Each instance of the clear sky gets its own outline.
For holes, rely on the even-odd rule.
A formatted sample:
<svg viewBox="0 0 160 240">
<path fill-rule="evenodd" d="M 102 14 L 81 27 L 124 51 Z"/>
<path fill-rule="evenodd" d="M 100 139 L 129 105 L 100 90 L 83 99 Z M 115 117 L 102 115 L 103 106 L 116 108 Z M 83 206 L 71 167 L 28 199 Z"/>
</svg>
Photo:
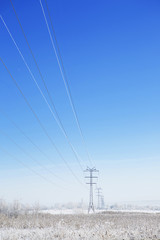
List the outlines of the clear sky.
<svg viewBox="0 0 160 240">
<path fill-rule="evenodd" d="M 87 146 L 97 169 L 101 170 L 99 184 L 102 188 L 106 201 L 160 200 L 159 186 L 160 178 L 159 172 L 160 168 L 160 93 L 160 2 L 156 0 L 151 1 L 147 0 L 105 0 L 101 1 L 89 0 L 74 1 L 54 0 L 48 0 L 49 7 L 74 101 Z M 34 116 L 19 93 L 12 80 L 0 61 L 0 190 L 0 197 L 10 201 L 17 199 L 26 202 L 32 202 L 37 201 L 48 204 L 56 202 L 88 200 L 88 191 L 78 183 L 68 170 L 45 135 Z M 83 160 L 84 169 L 89 165 L 82 141 L 73 115 L 46 27 L 41 8 L 38 0 L 26 1 L 12 0 L 28 39 L 67 133 L 76 150 Z M 84 176 L 69 146 L 36 87 L 1 20 L 0 22 L 0 56 L 3 60 L 17 81 L 28 100 L 66 160 L 75 173 L 84 184 Z M 10 0 L 0 1 L 0 12 L 10 31 L 43 92 L 47 96 L 44 86 L 36 68 L 12 8 Z M 11 118 L 26 134 L 49 158 L 44 157 L 18 130 L 11 122 Z M 54 182 L 55 186 L 51 184 L 35 174 L 16 161 L 13 155 L 35 171 Z M 33 158 L 53 171 L 66 182 L 59 180 L 36 165 Z M 64 185 L 69 189 L 63 190 L 57 187 L 56 184 Z M 9 116 L 7 119 L 3 112 Z M 45 0 L 41 2 L 45 6 Z M 29 157 L 24 151 L 30 154 Z M 14 139 L 14 143 L 10 138 Z"/>
</svg>

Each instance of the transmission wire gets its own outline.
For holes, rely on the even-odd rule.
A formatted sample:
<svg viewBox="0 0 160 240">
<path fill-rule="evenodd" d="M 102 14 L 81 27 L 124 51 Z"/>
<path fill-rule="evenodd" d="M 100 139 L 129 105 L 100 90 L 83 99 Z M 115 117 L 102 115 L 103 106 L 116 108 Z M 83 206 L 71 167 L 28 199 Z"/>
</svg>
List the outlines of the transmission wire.
<svg viewBox="0 0 160 240">
<path fill-rule="evenodd" d="M 30 143 L 37 149 L 38 149 L 39 152 L 53 164 L 53 161 L 50 161 L 50 159 L 44 151 L 43 153 L 43 150 L 34 142 L 33 141 L 19 126 L 3 111 L 1 110 L 3 109 L 0 109 L 0 113 L 4 116 L 5 116 L 5 118 L 9 120 L 16 129 L 17 127 L 17 129 Z M 54 165 L 56 166 L 55 163 Z"/>
<path fill-rule="evenodd" d="M 32 72 L 25 59 L 16 42 L 11 33 L 2 16 L 0 16 L 1 19 L 6 29 L 9 34 L 10 37 L 14 44 L 22 59 L 26 67 L 38 89 L 38 90 L 43 98 L 49 109 L 51 113 L 58 125 L 66 139 L 71 148 L 78 163 L 82 171 L 83 171 L 83 166 L 82 168 L 81 161 L 82 161 L 79 155 L 78 154 L 70 141 L 68 136 L 61 121 L 57 111 L 54 104 L 51 96 L 48 89 L 44 79 L 43 77 L 43 83 L 45 83 L 44 85 L 51 102 L 53 108 L 56 114 L 56 116 L 54 113 L 44 94 L 41 89 Z M 42 74 L 40 76 L 42 79 Z M 33 53 L 32 51 L 31 55 Z M 33 54 L 32 57 L 34 56 Z"/>
<path fill-rule="evenodd" d="M 16 129 L 31 143 L 42 155 L 50 161 L 50 163 L 54 164 L 55 167 L 57 165 L 51 161 L 49 157 L 48 157 L 46 153 L 44 153 L 42 149 L 34 142 L 33 141 L 18 125 L 1 109 L 0 110 L 1 115 L 5 116 L 5 118 L 9 120 Z M 44 168 L 58 179 L 61 180 L 61 181 L 66 183 L 66 181 L 62 178 L 60 177 L 56 174 L 55 173 L 52 169 L 48 169 L 48 166 L 47 169 L 44 165 L 37 163 L 37 164 L 43 168 Z M 38 160 L 34 161 L 37 162 L 37 161 Z"/>
<path fill-rule="evenodd" d="M 20 24 L 21 29 L 26 41 L 29 48 L 31 54 L 35 63 L 46 90 L 50 100 L 53 108 L 56 114 L 55 116 L 54 112 L 53 112 L 51 107 L 43 93 L 34 76 L 25 59 L 17 44 L 14 39 L 2 16 L 0 16 L 1 19 L 4 25 L 12 40 L 21 57 L 35 84 L 43 98 L 49 109 L 51 113 L 58 125 L 66 139 L 72 150 L 81 169 L 83 172 L 83 166 L 82 168 L 81 161 L 82 161 L 79 155 L 78 154 L 70 141 L 68 136 L 61 121 L 55 106 L 53 102 L 52 98 L 49 91 L 43 76 L 41 72 L 39 67 L 32 50 L 30 46 L 24 31 L 17 15 L 16 13 L 16 16 L 18 20 L 19 26 Z"/>
<path fill-rule="evenodd" d="M 33 173 L 35 174 L 44 180 L 51 184 L 55 186 L 57 185 L 57 187 L 62 188 L 64 190 L 65 188 L 61 186 L 56 184 L 39 173 L 23 162 L 16 157 L 12 154 L 10 153 L 5 149 L 1 146 L 0 145 L 0 150 L 7 154 L 8 155 L 12 158 L 14 159 L 18 162 L 23 166 Z"/>
<path fill-rule="evenodd" d="M 0 59 L 3 65 L 7 71 L 14 83 L 17 88 L 24 99 L 26 103 L 30 109 L 37 120 L 43 131 L 49 140 L 50 142 L 54 147 L 56 151 L 67 167 L 71 173 L 77 181 L 78 182 L 82 185 L 84 185 L 81 182 L 72 170 L 67 162 L 64 158 L 60 151 L 53 141 L 49 134 L 48 133 L 46 129 L 35 112 L 25 96 L 23 92 L 15 79 L 12 75 L 8 68 L 0 56 Z"/>
<path fill-rule="evenodd" d="M 17 145 L 17 149 L 18 147 L 21 151 L 22 152 L 31 159 L 38 165 L 46 171 L 50 173 L 54 176 L 55 176 L 54 172 L 51 171 L 40 163 L 35 159 L 34 160 L 33 156 L 24 149 L 11 137 L 5 132 L 0 129 L 0 134 L 2 134 L 8 138 L 16 147 Z M 65 188 L 63 187 L 62 186 L 58 184 L 56 185 L 62 188 Z"/>
<path fill-rule="evenodd" d="M 64 181 L 63 179 L 56 174 L 50 169 L 43 165 L 44 164 L 39 163 L 39 161 L 35 160 L 32 156 L 20 147 L 10 136 L 0 129 L 0 133 L 1 133 L 7 137 L 8 138 L 22 151 L 27 155 L 42 168 L 46 169 L 44 170 L 46 171 L 53 175 L 55 177 L 62 181 Z M 7 116 L 3 113 L 4 116 L 11 121 L 14 126 L 19 130 L 22 135 L 23 133 L 23 137 L 24 135 L 26 139 L 27 138 L 29 142 L 30 142 L 36 147 L 37 147 L 40 152 L 43 153 L 43 151 L 41 151 L 41 150 L 22 130 L 11 120 L 10 120 L 8 116 Z"/>
<path fill-rule="evenodd" d="M 61 54 L 57 39 L 53 25 L 49 9 L 48 5 L 46 0 L 45 1 L 47 7 L 47 11 L 49 16 L 50 21 L 53 34 L 55 39 L 56 47 L 55 46 L 50 29 L 48 23 L 43 6 L 41 0 L 39 0 L 43 14 L 47 28 L 49 34 L 53 49 L 54 49 L 55 54 L 58 64 L 61 74 L 65 87 L 69 100 L 74 116 L 79 130 L 82 141 L 84 145 L 85 149 L 86 152 L 90 163 L 93 165 L 93 160 L 92 160 L 88 150 L 87 147 L 82 130 L 81 125 L 80 127 L 80 122 L 78 118 L 77 112 L 74 104 L 73 99 L 70 88 L 66 73 L 64 66 L 63 60 Z M 57 51 L 56 49 L 57 46 Z"/>
</svg>

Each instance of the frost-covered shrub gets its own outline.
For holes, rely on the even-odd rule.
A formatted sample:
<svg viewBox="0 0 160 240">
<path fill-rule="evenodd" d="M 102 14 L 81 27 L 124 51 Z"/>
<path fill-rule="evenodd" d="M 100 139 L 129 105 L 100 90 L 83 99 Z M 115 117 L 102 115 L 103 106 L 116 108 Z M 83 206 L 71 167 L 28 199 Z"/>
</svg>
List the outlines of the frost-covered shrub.
<svg viewBox="0 0 160 240">
<path fill-rule="evenodd" d="M 107 240 L 156 240 L 160 239 L 160 214 L 129 213 L 117 213 L 93 214 L 89 215 L 85 214 L 65 215 L 61 215 L 41 214 L 36 212 L 31 213 L 27 214 L 21 214 L 16 217 L 12 218 L 4 214 L 0 214 L 0 240 L 15 240 L 13 239 L 20 240 L 20 239 L 27 240 L 45 240 L 43 239 L 50 240 Z"/>
</svg>

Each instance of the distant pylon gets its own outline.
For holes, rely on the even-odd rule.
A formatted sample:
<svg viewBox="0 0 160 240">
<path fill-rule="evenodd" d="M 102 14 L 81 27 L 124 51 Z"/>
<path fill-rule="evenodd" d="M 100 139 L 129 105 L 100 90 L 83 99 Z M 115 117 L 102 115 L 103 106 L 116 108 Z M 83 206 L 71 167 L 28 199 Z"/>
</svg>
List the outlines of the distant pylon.
<svg viewBox="0 0 160 240">
<path fill-rule="evenodd" d="M 93 173 L 98 172 L 100 171 L 96 170 L 96 168 L 91 168 L 87 167 L 87 169 L 83 172 L 89 172 L 89 176 L 85 176 L 86 179 L 87 177 L 90 181 L 85 184 L 89 184 L 90 186 L 90 194 L 89 199 L 88 214 L 92 209 L 93 213 L 95 211 L 94 207 L 93 198 L 93 185 L 96 184 L 93 179 L 99 178 L 97 176 L 93 176 Z"/>
<path fill-rule="evenodd" d="M 105 207 L 104 197 L 105 196 L 101 195 L 101 209 L 104 209 Z"/>
<path fill-rule="evenodd" d="M 98 200 L 97 209 L 100 209 L 102 206 L 101 202 L 102 194 L 102 188 L 98 187 L 100 188 L 96 188 Z"/>
</svg>

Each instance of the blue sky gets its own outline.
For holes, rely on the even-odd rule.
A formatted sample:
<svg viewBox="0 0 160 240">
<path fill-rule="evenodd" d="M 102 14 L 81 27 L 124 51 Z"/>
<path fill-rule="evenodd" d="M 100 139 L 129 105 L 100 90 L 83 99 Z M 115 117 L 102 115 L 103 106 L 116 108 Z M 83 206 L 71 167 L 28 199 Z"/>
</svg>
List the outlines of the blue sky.
<svg viewBox="0 0 160 240">
<path fill-rule="evenodd" d="M 135 200 L 159 200 L 160 196 L 157 192 L 159 177 L 160 139 L 160 113 L 159 108 L 160 96 L 159 92 L 160 62 L 160 33 L 159 29 L 160 21 L 159 11 L 160 7 L 159 1 L 107 1 L 63 1 L 65 0 L 55 1 L 48 0 L 53 22 L 69 81 L 74 101 L 89 151 L 97 167 L 100 171 L 100 184 L 103 189 L 106 201 Z M 2 64 L 0 64 L 0 78 L 1 82 L 0 95 L 0 146 L 6 149 L 41 174 L 50 178 L 57 183 L 60 183 L 41 169 L 1 132 L 2 130 L 15 140 L 15 142 L 28 152 L 41 163 L 54 169 L 56 173 L 66 179 L 66 185 L 73 182 L 72 190 L 77 191 L 77 195 L 59 193 L 57 202 L 64 198 L 77 201 L 83 197 L 87 199 L 87 191 L 83 192 L 83 188 L 76 183 L 44 134 L 33 115 L 22 98 Z M 45 79 L 66 130 L 73 144 L 85 163 L 84 166 L 88 164 L 84 149 L 67 96 L 45 24 L 40 6 L 39 1 L 26 1 L 14 0 L 13 2 L 35 56 Z M 73 154 L 46 106 L 6 30 L 2 22 L 0 22 L 0 55 L 21 87 L 24 93 L 65 158 L 76 173 L 83 180 L 83 175 L 76 162 Z M 2 197 L 12 200 L 18 198 L 24 201 L 41 201 L 49 204 L 50 185 L 30 172 L 5 153 L 0 150 Z M 44 93 L 46 93 L 15 16 L 9 0 L 0 2 L 1 14 Z M 22 135 L 1 112 L 3 111 L 48 155 L 49 159 L 44 158 Z M 35 197 L 30 195 L 34 189 L 43 185 Z M 34 182 L 35 186 L 28 183 Z M 46 2 L 42 1 L 44 7 Z"/>
</svg>

